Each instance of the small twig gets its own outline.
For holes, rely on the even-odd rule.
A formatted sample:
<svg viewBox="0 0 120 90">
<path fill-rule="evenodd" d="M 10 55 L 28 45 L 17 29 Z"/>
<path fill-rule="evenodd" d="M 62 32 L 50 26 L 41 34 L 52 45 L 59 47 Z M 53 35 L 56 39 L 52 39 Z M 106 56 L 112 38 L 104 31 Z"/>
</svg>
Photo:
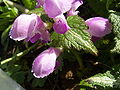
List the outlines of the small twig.
<svg viewBox="0 0 120 90">
<path fill-rule="evenodd" d="M 4 60 L 0 62 L 1 66 L 2 65 L 11 61 L 15 59 L 15 58 L 19 58 L 25 55 L 30 51 L 35 48 L 38 44 L 37 42 L 36 44 L 35 44 L 26 50 L 24 50 L 24 51 L 17 54 L 10 58 Z"/>
</svg>

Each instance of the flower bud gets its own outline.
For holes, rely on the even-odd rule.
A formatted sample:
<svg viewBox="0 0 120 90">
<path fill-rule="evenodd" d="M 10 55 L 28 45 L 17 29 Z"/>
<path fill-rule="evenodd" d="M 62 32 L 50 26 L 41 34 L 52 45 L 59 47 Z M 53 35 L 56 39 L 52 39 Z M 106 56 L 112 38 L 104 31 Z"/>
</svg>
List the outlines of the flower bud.
<svg viewBox="0 0 120 90">
<path fill-rule="evenodd" d="M 94 17 L 89 19 L 88 19 L 85 21 L 89 28 L 88 31 L 90 34 L 92 36 L 101 38 L 105 36 L 106 35 L 111 33 L 112 26 L 108 19 L 107 19 L 100 17 Z"/>
<path fill-rule="evenodd" d="M 54 19 L 55 21 L 54 25 L 53 23 L 53 28 L 55 31 L 56 32 L 60 34 L 63 34 L 69 30 L 70 28 L 68 25 L 66 20 L 63 14 L 58 16 Z"/>
<path fill-rule="evenodd" d="M 51 47 L 49 48 L 41 53 L 42 54 L 39 54 L 36 58 L 33 63 L 32 68 L 33 75 L 37 78 L 45 78 L 43 77 L 47 76 L 55 70 L 56 64 L 56 60 L 59 55 L 60 55 L 61 51 L 62 50 L 55 48 Z"/>
</svg>

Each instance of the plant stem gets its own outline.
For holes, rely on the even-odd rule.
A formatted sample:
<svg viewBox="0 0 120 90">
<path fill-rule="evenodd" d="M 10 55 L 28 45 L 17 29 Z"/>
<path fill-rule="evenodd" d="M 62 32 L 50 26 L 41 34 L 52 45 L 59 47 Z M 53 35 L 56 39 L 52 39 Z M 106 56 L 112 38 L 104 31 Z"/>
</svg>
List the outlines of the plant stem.
<svg viewBox="0 0 120 90">
<path fill-rule="evenodd" d="M 22 12 L 24 13 L 28 13 L 29 11 L 29 10 L 22 6 L 11 1 L 7 0 L 3 0 L 4 2 L 5 3 L 11 6 L 13 6 L 17 8 Z"/>
<path fill-rule="evenodd" d="M 78 54 L 77 51 L 74 50 L 72 51 L 76 58 L 79 64 L 80 68 L 80 70 L 83 70 L 84 66 L 82 60 Z"/>
<path fill-rule="evenodd" d="M 110 56 L 113 66 L 115 64 L 114 55 L 115 54 L 110 54 Z"/>
<path fill-rule="evenodd" d="M 24 51 L 17 54 L 10 58 L 6 59 L 2 61 L 1 62 L 0 64 L 2 65 L 11 61 L 15 59 L 15 58 L 19 58 L 25 55 L 33 49 L 37 47 L 38 43 L 35 44 L 26 50 L 24 50 Z M 42 45 L 41 46 L 42 48 Z"/>
</svg>

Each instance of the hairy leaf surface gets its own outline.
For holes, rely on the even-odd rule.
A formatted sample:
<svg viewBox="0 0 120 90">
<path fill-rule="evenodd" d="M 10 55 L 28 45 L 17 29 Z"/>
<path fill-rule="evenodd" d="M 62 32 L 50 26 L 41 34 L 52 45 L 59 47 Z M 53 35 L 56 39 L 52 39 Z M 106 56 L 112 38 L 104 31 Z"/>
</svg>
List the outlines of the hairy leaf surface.
<svg viewBox="0 0 120 90">
<path fill-rule="evenodd" d="M 113 27 L 111 28 L 113 28 L 113 32 L 115 35 L 115 43 L 116 43 L 114 47 L 111 51 L 113 53 L 120 53 L 120 12 L 118 12 L 112 11 L 112 12 L 109 17 L 112 23 Z"/>
</svg>

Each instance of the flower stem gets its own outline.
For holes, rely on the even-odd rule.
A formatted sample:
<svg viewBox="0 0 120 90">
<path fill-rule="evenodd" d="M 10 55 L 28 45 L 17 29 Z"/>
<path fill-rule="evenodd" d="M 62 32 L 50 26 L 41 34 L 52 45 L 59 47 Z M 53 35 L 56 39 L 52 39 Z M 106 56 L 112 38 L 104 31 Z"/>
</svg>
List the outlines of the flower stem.
<svg viewBox="0 0 120 90">
<path fill-rule="evenodd" d="M 7 5 L 13 6 L 17 8 L 22 12 L 24 13 L 28 13 L 29 11 L 29 10 L 22 6 L 11 1 L 7 0 L 3 0 L 5 4 L 9 4 Z"/>
<path fill-rule="evenodd" d="M 19 58 L 25 55 L 33 49 L 37 47 L 38 43 L 35 44 L 29 48 L 25 50 L 24 51 L 17 54 L 10 58 L 6 59 L 2 61 L 1 62 L 0 64 L 2 65 L 11 61 L 15 59 L 15 58 Z M 41 46 L 42 48 L 42 45 Z"/>
</svg>

